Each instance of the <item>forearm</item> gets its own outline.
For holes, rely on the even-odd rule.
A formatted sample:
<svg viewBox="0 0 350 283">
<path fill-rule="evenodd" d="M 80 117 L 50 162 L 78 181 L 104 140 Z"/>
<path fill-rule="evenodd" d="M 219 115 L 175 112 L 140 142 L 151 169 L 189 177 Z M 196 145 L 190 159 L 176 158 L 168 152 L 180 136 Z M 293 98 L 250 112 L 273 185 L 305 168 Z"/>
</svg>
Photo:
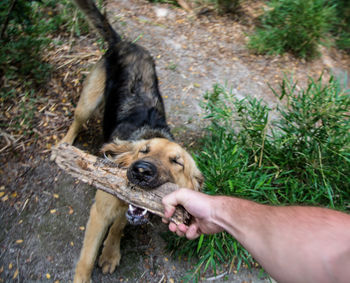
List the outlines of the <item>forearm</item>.
<svg viewBox="0 0 350 283">
<path fill-rule="evenodd" d="M 350 274 L 346 267 L 350 265 L 350 216 L 335 211 L 311 207 L 275 207 L 262 205 L 245 200 L 226 197 L 213 197 L 214 212 L 213 222 L 224 229 L 235 237 L 253 256 L 265 269 L 271 276 L 280 282 L 337 282 L 337 276 L 349 279 Z"/>
</svg>

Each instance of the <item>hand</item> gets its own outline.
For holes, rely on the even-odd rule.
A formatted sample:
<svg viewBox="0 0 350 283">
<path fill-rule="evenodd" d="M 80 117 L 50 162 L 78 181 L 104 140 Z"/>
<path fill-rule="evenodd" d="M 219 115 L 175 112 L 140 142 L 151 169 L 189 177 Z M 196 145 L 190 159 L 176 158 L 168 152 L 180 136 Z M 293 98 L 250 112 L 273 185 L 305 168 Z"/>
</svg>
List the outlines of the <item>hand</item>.
<svg viewBox="0 0 350 283">
<path fill-rule="evenodd" d="M 193 216 L 193 220 L 189 226 L 182 224 L 177 225 L 171 222 L 169 224 L 169 230 L 178 234 L 176 235 L 182 236 L 186 235 L 187 239 L 194 239 L 203 233 L 206 234 L 212 234 L 224 231 L 221 227 L 215 224 L 213 218 L 215 210 L 215 197 L 210 196 L 202 193 L 187 189 L 180 189 L 162 198 L 162 202 L 164 206 L 165 215 L 168 219 L 163 219 L 163 223 L 168 223 L 168 220 L 173 214 L 177 205 L 181 205 Z"/>
</svg>

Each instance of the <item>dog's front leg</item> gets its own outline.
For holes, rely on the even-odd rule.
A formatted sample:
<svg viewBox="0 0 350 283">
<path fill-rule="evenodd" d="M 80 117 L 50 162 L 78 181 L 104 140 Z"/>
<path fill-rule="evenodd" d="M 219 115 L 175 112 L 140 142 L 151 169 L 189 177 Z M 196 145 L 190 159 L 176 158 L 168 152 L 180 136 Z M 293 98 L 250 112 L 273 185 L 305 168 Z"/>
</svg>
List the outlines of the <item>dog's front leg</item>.
<svg viewBox="0 0 350 283">
<path fill-rule="evenodd" d="M 96 203 L 94 203 L 90 211 L 90 216 L 87 225 L 83 245 L 78 263 L 77 264 L 75 272 L 74 283 L 86 283 L 91 282 L 91 274 L 98 251 L 102 241 L 109 226 L 113 219 L 107 219 L 103 217 L 98 212 Z"/>
<path fill-rule="evenodd" d="M 117 198 L 100 190 L 97 190 L 95 198 L 96 200 L 90 211 L 90 216 L 87 225 L 82 249 L 79 260 L 76 267 L 74 283 L 90 282 L 91 274 L 97 255 L 100 246 L 108 228 L 112 222 L 122 215 L 120 215 L 121 210 L 125 210 L 128 205 Z"/>
<path fill-rule="evenodd" d="M 113 224 L 110 229 L 107 237 L 104 243 L 102 253 L 99 259 L 98 263 L 101 268 L 104 274 L 109 273 L 113 273 L 115 269 L 119 264 L 121 257 L 120 248 L 120 244 L 121 238 L 123 234 L 123 230 L 127 222 L 125 214 L 127 210 L 127 206 L 118 208 L 118 212 Z"/>
</svg>

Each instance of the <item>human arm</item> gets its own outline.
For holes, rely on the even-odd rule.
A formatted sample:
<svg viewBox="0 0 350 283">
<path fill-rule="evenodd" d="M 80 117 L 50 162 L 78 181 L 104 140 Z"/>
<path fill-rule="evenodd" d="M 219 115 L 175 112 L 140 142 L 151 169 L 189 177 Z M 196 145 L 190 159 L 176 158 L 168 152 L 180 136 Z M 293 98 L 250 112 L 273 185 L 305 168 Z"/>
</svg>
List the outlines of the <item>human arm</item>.
<svg viewBox="0 0 350 283">
<path fill-rule="evenodd" d="M 253 256 L 273 278 L 280 282 L 350 282 L 350 216 L 336 211 L 322 208 L 293 206 L 285 207 L 278 207 L 262 205 L 246 200 L 231 197 L 219 196 L 210 196 L 185 189 L 181 189 L 167 196 L 163 200 L 166 218 L 171 216 L 173 208 L 178 204 L 183 205 L 194 217 L 194 222 L 190 226 L 169 224 L 169 230 L 192 239 L 203 233 L 210 234 L 225 230 L 237 239 Z"/>
</svg>

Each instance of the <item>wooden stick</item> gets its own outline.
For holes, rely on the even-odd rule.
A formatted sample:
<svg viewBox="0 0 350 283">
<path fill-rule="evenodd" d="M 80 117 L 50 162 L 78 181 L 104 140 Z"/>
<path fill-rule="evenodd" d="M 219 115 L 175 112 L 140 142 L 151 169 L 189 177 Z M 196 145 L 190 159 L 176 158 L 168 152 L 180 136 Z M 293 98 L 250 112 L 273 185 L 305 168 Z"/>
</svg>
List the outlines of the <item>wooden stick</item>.
<svg viewBox="0 0 350 283">
<path fill-rule="evenodd" d="M 167 183 L 157 188 L 149 190 L 142 189 L 130 183 L 126 176 L 126 170 L 120 168 L 114 163 L 110 161 L 87 153 L 69 144 L 61 144 L 52 150 L 56 156 L 55 160 L 59 167 L 78 179 L 108 193 L 113 195 L 126 202 L 147 210 L 165 219 L 163 206 L 161 202 L 162 198 L 169 193 L 178 189 L 178 185 L 171 183 Z M 177 224 L 183 223 L 189 224 L 191 216 L 183 207 L 177 207 L 173 216 L 169 220 Z"/>
</svg>

